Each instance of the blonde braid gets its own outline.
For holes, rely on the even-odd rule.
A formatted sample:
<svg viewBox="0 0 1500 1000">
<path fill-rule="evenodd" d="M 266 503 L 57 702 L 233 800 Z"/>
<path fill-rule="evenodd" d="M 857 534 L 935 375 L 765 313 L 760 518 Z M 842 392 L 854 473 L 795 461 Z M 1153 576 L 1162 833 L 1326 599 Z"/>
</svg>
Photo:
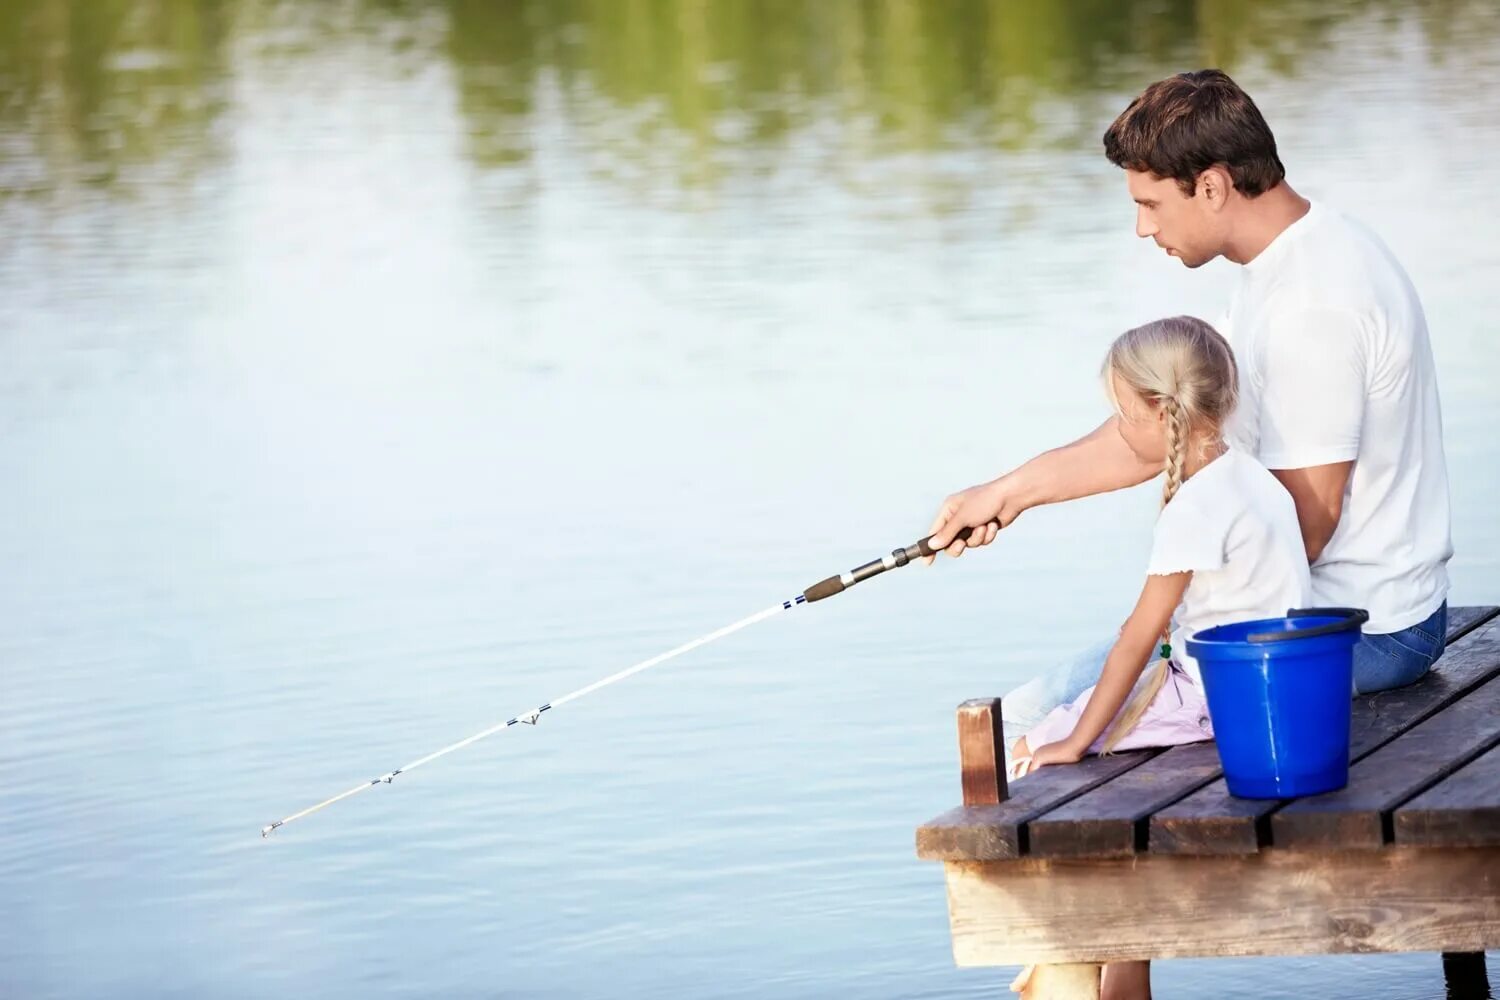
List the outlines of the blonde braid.
<svg viewBox="0 0 1500 1000">
<path fill-rule="evenodd" d="M 1162 400 L 1166 418 L 1166 440 L 1167 448 L 1162 506 L 1166 506 L 1172 499 L 1182 484 L 1190 433 L 1188 417 L 1185 409 L 1175 396 L 1168 396 Z"/>
</svg>

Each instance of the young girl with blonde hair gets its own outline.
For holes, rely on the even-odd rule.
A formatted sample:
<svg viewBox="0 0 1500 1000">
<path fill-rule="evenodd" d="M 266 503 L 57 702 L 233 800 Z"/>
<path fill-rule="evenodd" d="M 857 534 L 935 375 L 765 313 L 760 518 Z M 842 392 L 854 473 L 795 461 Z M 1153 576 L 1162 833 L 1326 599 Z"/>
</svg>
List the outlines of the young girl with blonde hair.
<svg viewBox="0 0 1500 1000">
<path fill-rule="evenodd" d="M 1162 510 L 1156 522 L 1146 581 L 1135 607 L 1108 655 L 1099 682 L 1071 703 L 1053 710 L 1014 745 L 1011 774 L 1017 777 L 1044 765 L 1075 762 L 1087 754 L 1194 742 L 1212 738 L 1213 733 L 1198 667 L 1185 650 L 1186 635 L 1219 624 L 1277 616 L 1310 602 L 1310 574 L 1293 499 L 1279 481 L 1249 454 L 1228 447 L 1221 433 L 1237 401 L 1237 370 L 1230 346 L 1209 324 L 1191 317 L 1176 317 L 1147 324 L 1122 334 L 1110 348 L 1102 368 L 1106 391 L 1119 416 L 1120 433 L 1142 462 L 1160 463 L 1165 473 Z M 1105 996 L 1149 996 L 1147 963 L 1115 963 L 1104 972 Z"/>
<path fill-rule="evenodd" d="M 1229 344 L 1206 323 L 1193 317 L 1173 317 L 1132 329 L 1113 342 L 1102 367 L 1106 390 L 1119 416 L 1120 433 L 1142 461 L 1162 463 L 1165 473 L 1162 509 L 1155 527 L 1147 579 L 1135 607 L 1109 653 L 1099 683 L 1071 703 L 1054 710 L 1015 744 L 1012 769 L 1017 775 L 1043 765 L 1076 761 L 1086 754 L 1207 740 L 1213 735 L 1198 667 L 1185 650 L 1186 635 L 1214 625 L 1280 615 L 1311 600 L 1309 571 L 1295 507 L 1285 488 L 1253 457 L 1227 446 L 1221 432 L 1237 401 L 1237 370 Z"/>
</svg>

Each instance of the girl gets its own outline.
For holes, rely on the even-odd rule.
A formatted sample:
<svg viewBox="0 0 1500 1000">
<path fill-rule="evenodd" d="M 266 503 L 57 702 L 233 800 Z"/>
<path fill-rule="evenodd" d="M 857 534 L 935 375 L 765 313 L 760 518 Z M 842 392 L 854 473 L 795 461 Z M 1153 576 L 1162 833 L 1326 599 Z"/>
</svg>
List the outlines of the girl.
<svg viewBox="0 0 1500 1000">
<path fill-rule="evenodd" d="M 1186 651 L 1184 638 L 1196 631 L 1220 624 L 1281 615 L 1310 601 L 1310 575 L 1294 503 L 1284 488 L 1254 457 L 1226 446 L 1221 431 L 1237 400 L 1237 367 L 1227 342 L 1205 322 L 1191 317 L 1175 317 L 1130 330 L 1113 343 L 1105 360 L 1102 374 L 1126 444 L 1144 461 L 1163 464 L 1165 471 L 1163 506 L 1156 523 L 1147 579 L 1135 607 L 1109 653 L 1099 682 L 1070 704 L 1055 709 L 1015 744 L 1010 774 L 1016 778 L 1040 766 L 1076 762 L 1086 754 L 1196 742 L 1213 737 L 1198 667 Z M 1137 962 L 1107 965 L 1103 983 L 1104 997 L 1149 997 L 1149 964 Z"/>
</svg>

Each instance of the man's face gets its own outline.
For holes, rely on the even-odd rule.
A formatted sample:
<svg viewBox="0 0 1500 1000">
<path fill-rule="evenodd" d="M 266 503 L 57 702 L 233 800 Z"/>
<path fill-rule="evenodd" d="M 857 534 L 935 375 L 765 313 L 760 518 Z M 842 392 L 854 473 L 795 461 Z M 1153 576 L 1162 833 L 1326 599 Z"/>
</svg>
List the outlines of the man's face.
<svg viewBox="0 0 1500 1000">
<path fill-rule="evenodd" d="M 1136 233 L 1143 238 L 1151 238 L 1171 256 L 1178 258 L 1189 268 L 1196 268 L 1220 255 L 1217 215 L 1209 210 L 1208 198 L 1201 193 L 1197 197 L 1185 195 L 1174 179 L 1154 177 L 1151 173 L 1127 169 L 1127 188 L 1137 207 Z"/>
</svg>

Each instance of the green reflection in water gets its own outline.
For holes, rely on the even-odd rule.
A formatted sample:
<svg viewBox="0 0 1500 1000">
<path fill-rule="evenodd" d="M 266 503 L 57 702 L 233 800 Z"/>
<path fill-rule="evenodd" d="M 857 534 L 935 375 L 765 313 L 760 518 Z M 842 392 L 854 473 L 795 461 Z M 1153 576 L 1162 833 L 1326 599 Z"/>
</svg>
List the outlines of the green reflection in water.
<svg viewBox="0 0 1500 1000">
<path fill-rule="evenodd" d="M 839 144 L 856 154 L 980 146 L 1008 149 L 1093 147 L 1101 123 L 1146 80 L 1185 66 L 1220 65 L 1233 72 L 1250 64 L 1284 76 L 1325 57 L 1340 26 L 1358 18 L 1384 28 L 1395 46 L 1419 41 L 1433 60 L 1485 49 L 1500 38 L 1500 16 L 1489 0 L 1429 0 L 1415 10 L 1420 40 L 1399 35 L 1411 7 L 1396 0 L 1207 0 L 1008 2 L 997 0 L 347 0 L 309 5 L 257 0 L 8 0 L 0 21 L 0 190 L 23 190 L 71 179 L 110 187 L 132 166 L 166 161 L 188 171 L 212 157 L 215 119 L 224 111 L 231 50 L 253 59 L 257 46 L 237 50 L 235 39 L 273 35 L 279 51 L 311 59 L 343 33 L 395 47 L 418 47 L 406 59 L 447 60 L 455 75 L 469 154 L 481 166 L 510 167 L 529 161 L 541 102 L 555 99 L 591 145 L 622 161 L 649 159 L 688 183 L 713 183 L 744 150 L 776 150 L 812 123 L 833 126 Z M 382 32 L 382 28 L 417 21 L 438 23 L 437 32 Z"/>
<path fill-rule="evenodd" d="M 227 25 L 221 5 L 204 0 L 8 0 L 0 20 L 0 158 L 0 189 L 19 190 L 53 185 L 63 178 L 109 186 L 130 166 L 185 158 L 187 168 L 213 149 L 211 123 L 222 109 Z"/>
</svg>

